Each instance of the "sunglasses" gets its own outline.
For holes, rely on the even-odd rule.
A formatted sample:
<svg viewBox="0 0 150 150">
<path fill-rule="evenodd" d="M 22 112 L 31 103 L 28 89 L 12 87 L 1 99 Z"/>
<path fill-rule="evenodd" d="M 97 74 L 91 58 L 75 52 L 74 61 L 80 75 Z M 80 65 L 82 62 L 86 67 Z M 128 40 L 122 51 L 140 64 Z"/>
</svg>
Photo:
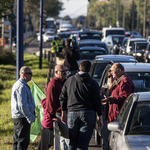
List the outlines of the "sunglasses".
<svg viewBox="0 0 150 150">
<path fill-rule="evenodd" d="M 111 73 L 110 75 L 106 76 L 109 78 L 112 77 Z"/>
<path fill-rule="evenodd" d="M 24 74 L 32 75 L 32 72 L 27 72 Z"/>
</svg>

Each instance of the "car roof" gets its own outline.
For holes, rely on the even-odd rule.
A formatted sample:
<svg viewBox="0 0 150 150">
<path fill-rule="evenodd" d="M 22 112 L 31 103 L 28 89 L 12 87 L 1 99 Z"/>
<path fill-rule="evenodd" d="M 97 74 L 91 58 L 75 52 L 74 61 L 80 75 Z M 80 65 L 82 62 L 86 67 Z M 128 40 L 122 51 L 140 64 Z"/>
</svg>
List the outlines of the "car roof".
<svg viewBox="0 0 150 150">
<path fill-rule="evenodd" d="M 130 38 L 130 41 L 134 41 L 136 40 L 139 41 L 137 40 L 141 41 L 141 40 L 145 41 L 147 39 L 141 38 Z"/>
<path fill-rule="evenodd" d="M 114 29 L 117 30 L 126 30 L 124 28 L 114 27 L 103 27 L 102 31 L 103 30 L 105 29 L 110 30 Z"/>
<path fill-rule="evenodd" d="M 148 43 L 146 44 L 150 43 L 146 41 L 141 42 L 140 40 L 139 42 L 133 42 L 138 44 L 139 43 Z"/>
<path fill-rule="evenodd" d="M 150 92 L 138 92 L 133 94 L 138 95 L 138 100 L 136 99 L 134 99 L 140 102 L 141 101 L 150 101 Z"/>
<path fill-rule="evenodd" d="M 81 34 L 84 33 L 82 34 L 87 33 L 95 33 L 104 34 L 102 32 L 98 31 L 81 31 L 83 32 L 79 32 L 77 33 Z"/>
<path fill-rule="evenodd" d="M 107 36 L 119 37 L 117 36 L 121 37 L 125 37 L 125 35 L 109 35 Z"/>
<path fill-rule="evenodd" d="M 88 46 L 84 46 L 86 47 L 81 47 L 80 50 L 104 50 L 105 52 L 105 49 L 100 47 Z"/>
<path fill-rule="evenodd" d="M 120 63 L 124 66 L 125 72 L 150 72 L 150 63 Z"/>
<path fill-rule="evenodd" d="M 59 35 L 64 34 L 72 34 L 69 32 L 61 32 L 57 35 L 61 34 Z"/>
<path fill-rule="evenodd" d="M 106 44 L 100 40 L 94 39 L 82 39 L 84 40 L 80 40 L 79 44 L 80 44 L 89 43 L 87 44 L 93 43 L 102 44 Z"/>
</svg>

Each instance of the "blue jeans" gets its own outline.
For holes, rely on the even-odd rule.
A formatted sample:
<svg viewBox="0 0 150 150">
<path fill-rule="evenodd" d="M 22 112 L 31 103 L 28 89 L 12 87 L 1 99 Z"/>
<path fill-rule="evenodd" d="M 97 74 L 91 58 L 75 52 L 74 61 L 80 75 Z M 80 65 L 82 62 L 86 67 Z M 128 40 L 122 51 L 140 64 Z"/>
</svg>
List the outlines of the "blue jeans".
<svg viewBox="0 0 150 150">
<path fill-rule="evenodd" d="M 13 121 L 14 127 L 13 142 L 13 150 L 27 150 L 28 146 L 30 142 L 30 124 L 28 122 L 26 118 L 14 118 L 12 119 Z"/>
<path fill-rule="evenodd" d="M 68 112 L 68 121 L 69 135 L 70 141 L 69 146 L 69 150 L 88 150 L 88 146 L 93 133 L 93 130 L 95 126 L 96 118 L 96 114 L 94 110 L 81 110 L 83 111 Z"/>
</svg>

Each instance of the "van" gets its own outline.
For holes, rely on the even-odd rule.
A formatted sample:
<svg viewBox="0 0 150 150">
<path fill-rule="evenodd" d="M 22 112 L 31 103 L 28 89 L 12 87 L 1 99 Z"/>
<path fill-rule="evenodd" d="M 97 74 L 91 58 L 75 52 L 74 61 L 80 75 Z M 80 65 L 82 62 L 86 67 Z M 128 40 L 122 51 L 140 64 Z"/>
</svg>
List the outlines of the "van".
<svg viewBox="0 0 150 150">
<path fill-rule="evenodd" d="M 103 27 L 102 31 L 103 35 L 102 41 L 104 41 L 107 36 L 110 35 L 125 35 L 125 29 L 124 28 L 114 27 Z"/>
</svg>

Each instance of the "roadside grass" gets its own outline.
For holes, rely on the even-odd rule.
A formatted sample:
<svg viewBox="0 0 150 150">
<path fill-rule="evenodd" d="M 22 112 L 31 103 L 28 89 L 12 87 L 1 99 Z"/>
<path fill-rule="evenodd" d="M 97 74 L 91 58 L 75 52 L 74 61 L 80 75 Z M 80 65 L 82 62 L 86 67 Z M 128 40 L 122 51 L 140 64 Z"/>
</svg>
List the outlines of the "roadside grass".
<svg viewBox="0 0 150 150">
<path fill-rule="evenodd" d="M 10 150 L 12 149 L 13 135 L 14 129 L 11 116 L 11 90 L 13 85 L 16 81 L 16 66 L 8 64 L 9 65 L 1 65 L 0 63 L 0 109 L 0 150 Z M 30 67 L 33 73 L 33 75 L 32 80 L 39 86 L 41 90 L 45 93 L 46 82 L 47 74 L 49 66 L 49 62 L 45 59 L 42 59 L 42 69 L 39 69 L 39 57 L 34 55 L 28 54 L 24 54 L 24 65 Z M 30 146 L 29 144 L 28 150 L 36 150 L 40 139 L 40 133 L 33 143 L 30 140 Z M 32 85 L 32 81 L 31 81 L 27 83 L 30 87 L 31 89 Z"/>
</svg>

